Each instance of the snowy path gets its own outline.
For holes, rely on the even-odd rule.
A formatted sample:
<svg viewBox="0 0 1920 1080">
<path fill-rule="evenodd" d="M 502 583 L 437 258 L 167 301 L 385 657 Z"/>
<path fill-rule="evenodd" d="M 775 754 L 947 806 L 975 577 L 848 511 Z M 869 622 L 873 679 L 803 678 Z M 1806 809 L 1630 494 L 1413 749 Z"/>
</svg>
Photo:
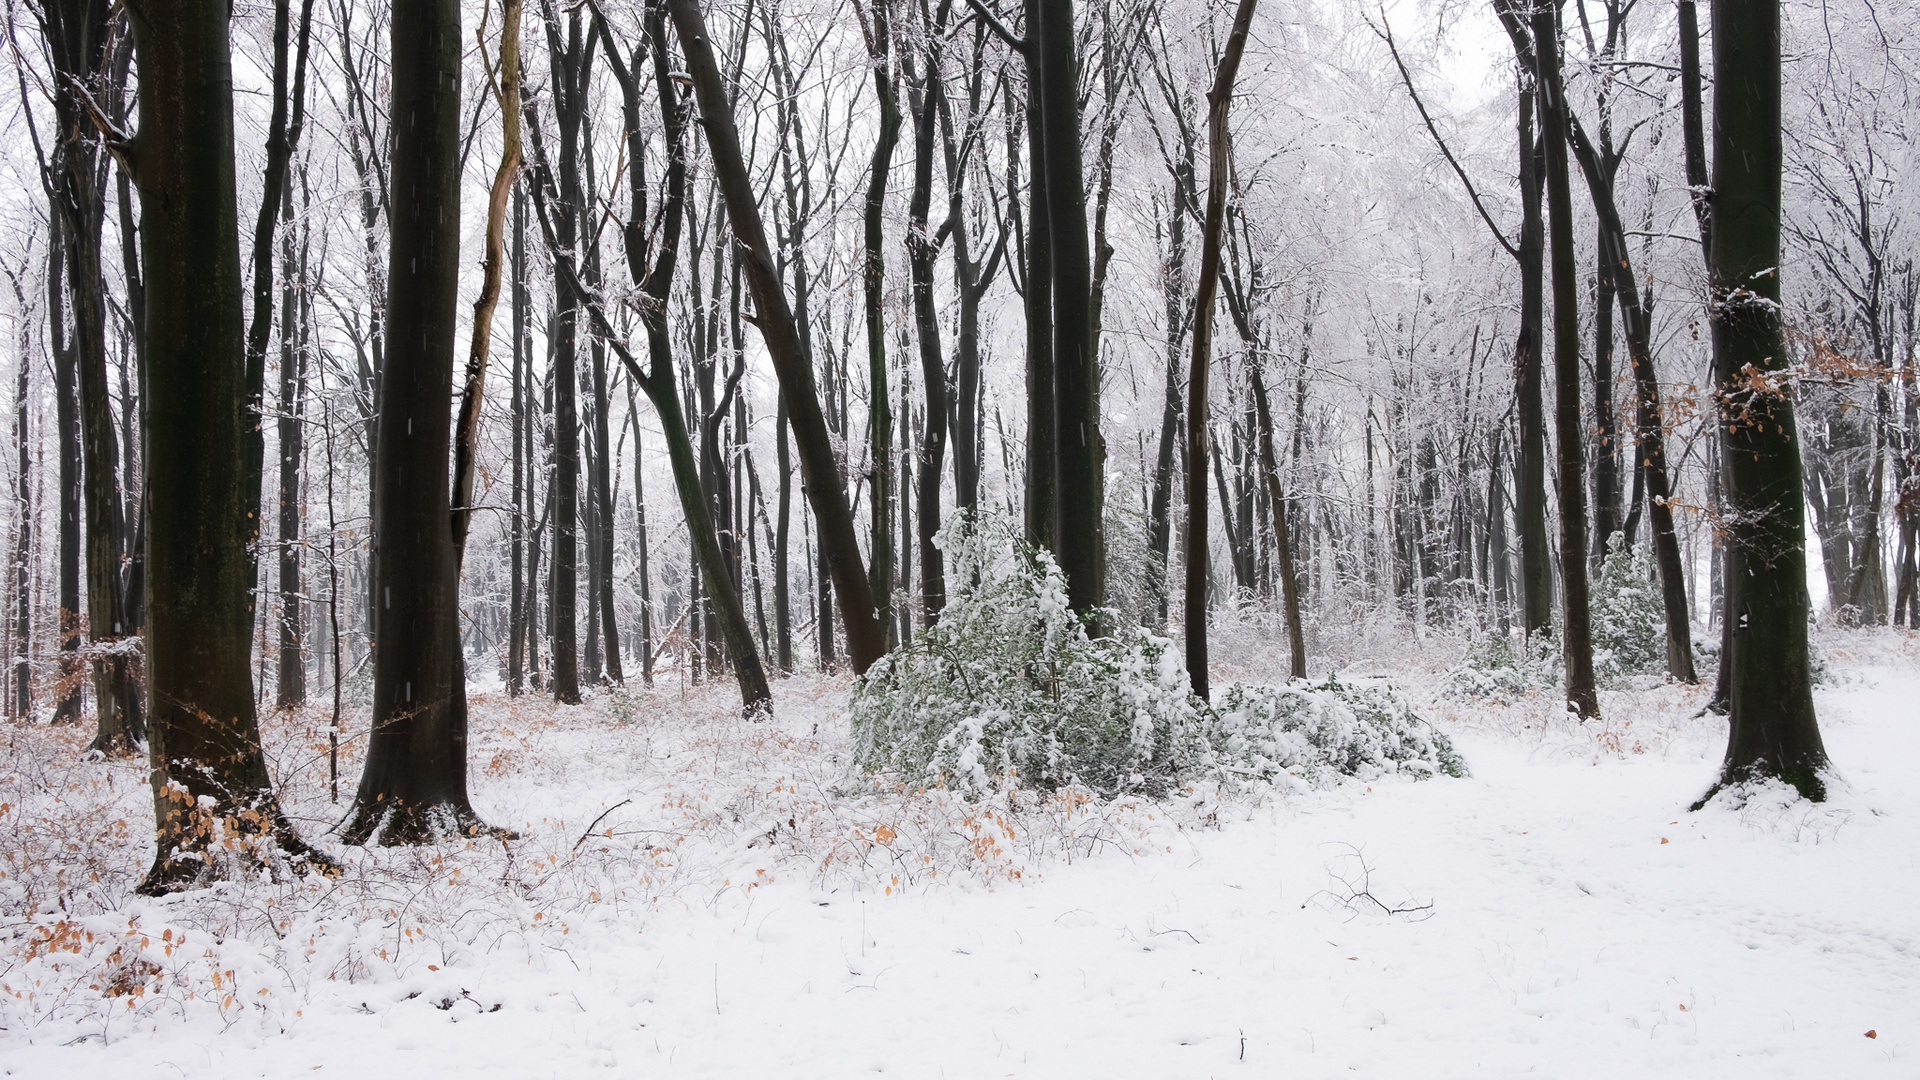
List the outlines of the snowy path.
<svg viewBox="0 0 1920 1080">
<path fill-rule="evenodd" d="M 153 1077 L 697 1076 L 846 1077 L 876 1072 L 919 1077 L 1915 1076 L 1920 1010 L 1920 677 L 1884 670 L 1820 698 L 1829 749 L 1852 788 L 1825 808 L 1762 806 L 1688 814 L 1720 747 L 1710 737 L 1681 738 L 1663 756 L 1575 757 L 1542 742 L 1482 730 L 1457 737 L 1476 774 L 1471 780 L 1345 786 L 1180 839 L 1156 856 L 1108 855 L 1047 869 L 1043 881 L 992 888 L 942 885 L 885 896 L 817 893 L 795 877 L 703 907 L 666 909 L 632 938 L 601 933 L 541 971 L 495 962 L 371 986 L 321 983 L 284 1037 L 191 1024 L 82 1048 L 14 1044 L 0 1052 L 7 1075 Z M 1395 915 L 1332 895 L 1357 878 L 1362 852 L 1374 895 L 1391 908 L 1431 903 L 1430 911 Z"/>
</svg>

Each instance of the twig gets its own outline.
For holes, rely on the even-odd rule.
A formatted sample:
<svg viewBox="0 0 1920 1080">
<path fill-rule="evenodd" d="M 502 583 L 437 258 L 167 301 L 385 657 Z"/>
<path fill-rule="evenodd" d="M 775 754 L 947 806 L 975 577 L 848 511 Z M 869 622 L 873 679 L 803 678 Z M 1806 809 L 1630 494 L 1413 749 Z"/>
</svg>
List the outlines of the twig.
<svg viewBox="0 0 1920 1080">
<path fill-rule="evenodd" d="M 606 809 L 594 819 L 573 846 L 572 850 L 577 850 L 592 834 L 599 823 L 615 810 L 632 802 L 630 797 Z"/>
</svg>

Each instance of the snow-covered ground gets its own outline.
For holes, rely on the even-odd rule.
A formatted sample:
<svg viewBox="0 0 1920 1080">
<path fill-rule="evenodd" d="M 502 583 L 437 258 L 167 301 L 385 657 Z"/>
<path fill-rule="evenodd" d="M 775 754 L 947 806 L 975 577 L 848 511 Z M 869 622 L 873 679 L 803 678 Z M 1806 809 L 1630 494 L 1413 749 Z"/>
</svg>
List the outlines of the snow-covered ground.
<svg viewBox="0 0 1920 1080">
<path fill-rule="evenodd" d="M 1204 1076 L 1916 1076 L 1920 1064 L 1920 639 L 1885 631 L 1829 644 L 1842 682 L 1818 693 L 1826 742 L 1845 786 L 1820 807 L 1768 794 L 1690 814 L 1723 749 L 1724 724 L 1691 716 L 1703 691 L 1665 686 L 1603 694 L 1604 724 L 1571 725 L 1543 699 L 1500 708 L 1429 698 L 1425 713 L 1452 734 L 1474 771 L 1470 779 L 1356 781 L 1308 794 L 1224 799 L 1203 790 L 1171 803 L 1024 802 L 990 807 L 902 794 L 844 793 L 843 683 L 802 677 L 779 685 L 780 716 L 757 727 L 732 718 L 726 690 L 608 696 L 563 715 L 542 704 L 477 698 L 474 792 L 482 814 L 525 838 L 435 851 L 348 852 L 338 881 L 247 885 L 154 903 L 126 896 L 151 851 L 139 768 L 69 762 L 60 733 L 13 731 L 1 786 L 6 940 L 0 940 L 0 1073 L 34 1077 L 553 1076 Z M 290 808 L 310 835 L 330 821 L 321 739 L 299 718 L 274 730 Z"/>
</svg>

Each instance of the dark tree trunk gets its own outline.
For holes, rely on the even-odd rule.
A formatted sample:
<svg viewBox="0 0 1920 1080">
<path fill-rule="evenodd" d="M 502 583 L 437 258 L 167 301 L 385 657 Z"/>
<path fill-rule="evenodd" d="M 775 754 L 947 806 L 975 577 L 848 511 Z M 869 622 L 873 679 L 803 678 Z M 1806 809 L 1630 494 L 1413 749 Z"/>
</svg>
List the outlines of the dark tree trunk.
<svg viewBox="0 0 1920 1080">
<path fill-rule="evenodd" d="M 1780 312 L 1780 226 L 1782 214 L 1781 33 L 1779 5 L 1715 1 L 1712 8 L 1714 95 L 1710 248 L 1713 373 L 1719 405 L 1729 533 L 1725 618 L 1731 646 L 1720 662 L 1729 670 L 1729 746 L 1716 787 L 1778 777 L 1815 802 L 1825 797 L 1828 761 L 1815 715 L 1810 668 L 1801 463 L 1792 400 L 1767 377 L 1789 361 Z"/>
<path fill-rule="evenodd" d="M 936 131 L 943 109 L 942 46 L 950 4 L 942 1 L 928 30 L 923 76 L 909 85 L 909 101 L 914 120 L 914 166 L 906 244 L 908 252 L 913 312 L 925 397 L 915 503 L 921 582 L 922 617 L 927 626 L 936 622 L 945 602 L 944 561 L 935 539 L 941 524 L 941 476 L 944 469 L 949 411 L 947 376 L 933 287 L 940 237 L 947 237 L 965 225 L 956 219 L 957 202 L 950 202 L 948 220 L 939 228 L 939 238 L 928 231 Z"/>
<path fill-rule="evenodd" d="M 130 9 L 138 50 L 140 147 L 136 173 L 141 196 L 151 396 L 147 403 L 151 526 L 147 533 L 149 744 L 159 854 L 140 889 L 151 894 L 186 888 L 228 873 L 258 874 L 256 869 L 227 864 L 210 824 L 219 819 L 227 836 L 273 838 L 283 850 L 324 864 L 298 841 L 274 798 L 259 736 L 249 665 L 251 627 L 242 434 L 245 386 L 228 13 L 223 4 Z M 267 861 L 270 852 L 249 846 L 250 863 Z"/>
<path fill-rule="evenodd" d="M 1613 312 L 1617 291 L 1605 254 L 1610 242 L 1604 225 L 1596 225 L 1597 267 L 1594 292 L 1594 412 L 1595 442 L 1592 475 L 1593 542 L 1590 553 L 1593 566 L 1605 558 L 1611 536 L 1622 529 L 1619 437 L 1614 394 L 1614 360 L 1615 332 Z M 1594 182 L 1589 177 L 1589 190 Z"/>
<path fill-rule="evenodd" d="M 1026 236 L 1025 310 L 1026 320 L 1027 439 L 1025 469 L 1025 530 L 1028 541 L 1038 548 L 1057 551 L 1058 502 L 1056 468 L 1056 367 L 1054 349 L 1053 255 L 1042 67 L 1039 46 L 1039 27 L 1044 0 L 1024 0 L 1026 36 L 1022 50 L 1026 77 L 1025 117 L 1029 174 L 1029 209 Z M 1078 127 L 1072 134 L 1077 147 Z"/>
<path fill-rule="evenodd" d="M 869 582 L 862 572 L 853 518 L 822 412 L 813 374 L 800 347 L 790 307 L 775 270 L 755 201 L 755 186 L 742 155 L 731 109 L 697 0 L 667 0 L 687 58 L 730 226 L 740 246 L 762 334 L 788 404 L 809 499 L 822 530 L 835 588 L 841 598 L 849 651 L 856 673 L 862 673 L 886 651 L 886 631 L 875 615 L 875 602 Z"/>
<path fill-rule="evenodd" d="M 1032 30 L 1040 63 L 1041 108 L 1052 279 L 1052 297 L 1055 431 L 1053 460 L 1057 522 L 1053 543 L 1073 610 L 1089 618 L 1104 601 L 1103 444 L 1100 427 L 1098 357 L 1093 353 L 1092 269 L 1082 156 L 1077 53 L 1072 0 L 1045 0 Z"/>
<path fill-rule="evenodd" d="M 1260 447 L 1270 508 L 1290 651 L 1290 677 L 1303 679 L 1307 676 L 1306 653 L 1300 599 L 1286 501 L 1274 449 L 1273 424 L 1266 388 L 1258 366 L 1254 364 L 1249 371 L 1258 414 Z"/>
<path fill-rule="evenodd" d="M 305 401 L 304 385 L 306 352 L 300 306 L 304 279 L 304 266 L 297 272 L 290 184 L 282 199 L 285 228 L 282 238 L 281 330 L 278 435 L 280 457 L 278 475 L 278 584 L 281 606 L 278 630 L 276 706 L 285 709 L 305 702 L 306 691 L 303 645 L 300 544 L 301 522 L 300 466 L 303 449 L 303 423 L 300 413 Z"/>
<path fill-rule="evenodd" d="M 572 289 L 561 288 L 551 335 L 554 342 L 554 430 L 556 467 L 553 485 L 554 510 L 550 608 L 552 625 L 551 680 L 555 699 L 568 705 L 581 702 L 577 626 L 580 436 L 577 397 L 577 337 L 580 301 Z M 594 38 L 583 34 L 580 8 L 570 12 L 564 31 L 550 0 L 542 0 L 552 75 L 553 106 L 559 134 L 557 204 L 553 214 L 557 245 L 571 257 L 575 249 L 583 198 L 579 170 L 579 134 L 586 110 Z"/>
<path fill-rule="evenodd" d="M 1517 248 L 1522 294 L 1520 328 L 1515 351 L 1516 410 L 1518 422 L 1518 446 L 1516 452 L 1516 510 L 1521 552 L 1522 631 L 1529 636 L 1550 629 L 1553 591 L 1546 513 L 1545 444 L 1542 387 L 1542 355 L 1544 340 L 1543 268 L 1545 244 L 1542 216 L 1544 185 L 1543 143 L 1536 133 L 1534 119 L 1539 97 L 1532 38 L 1525 7 L 1516 0 L 1500 0 L 1495 8 L 1515 50 L 1518 88 L 1518 170 L 1523 223 Z"/>
<path fill-rule="evenodd" d="M 879 111 L 876 140 L 872 154 L 863 212 L 863 279 L 869 387 L 869 485 L 871 490 L 869 580 L 879 623 L 891 637 L 894 550 L 893 543 L 892 500 L 895 479 L 892 462 L 893 414 L 889 395 L 884 298 L 884 208 L 893 153 L 902 121 L 890 61 L 892 0 L 874 0 L 869 38 L 870 58 Z"/>
<path fill-rule="evenodd" d="M 1166 326 L 1166 357 L 1162 415 L 1149 508 L 1149 547 L 1159 578 L 1155 588 L 1157 596 L 1157 625 L 1164 628 L 1169 617 L 1171 524 L 1175 450 L 1179 435 L 1181 386 L 1179 376 L 1180 345 L 1189 315 L 1186 309 L 1185 232 L 1188 192 L 1193 182 L 1193 162 L 1189 152 L 1177 168 L 1167 216 L 1168 240 L 1166 263 L 1162 271 Z"/>
<path fill-rule="evenodd" d="M 265 442 L 265 372 L 267 351 L 273 325 L 274 245 L 292 161 L 304 121 L 304 90 L 313 0 L 303 0 L 289 95 L 290 0 L 275 0 L 272 106 L 267 135 L 267 159 L 261 203 L 256 220 L 251 258 L 253 270 L 252 313 L 246 336 L 246 372 L 247 410 L 244 447 L 249 533 L 256 543 L 261 532 Z M 281 326 L 282 338 L 290 333 L 291 327 Z"/>
<path fill-rule="evenodd" d="M 24 318 L 17 325 L 19 358 L 13 420 L 13 440 L 17 454 L 17 469 L 14 476 L 13 505 L 14 540 L 9 578 L 14 595 L 12 654 L 10 658 L 11 692 L 8 699 L 8 717 L 22 721 L 32 718 L 33 699 L 32 642 L 32 559 L 35 521 L 29 483 L 32 467 L 29 415 L 31 332 Z M 19 311 L 30 308 L 18 278 L 13 283 Z"/>
<path fill-rule="evenodd" d="M 126 529 L 118 473 L 120 462 L 106 370 L 106 302 L 101 253 L 107 161 L 86 94 L 99 101 L 119 96 L 107 81 L 125 70 L 109 64 L 109 8 L 96 0 L 52 0 L 39 13 L 56 84 L 54 103 L 60 133 L 50 166 L 52 211 L 60 219 L 62 266 L 71 323 L 60 366 L 70 370 L 71 387 L 60 390 L 74 395 L 80 471 L 72 477 L 79 490 L 71 495 L 63 474 L 63 497 L 79 498 L 84 513 L 88 639 L 107 653 L 92 660 L 97 726 L 92 748 L 110 754 L 131 753 L 144 736 L 130 658 L 114 644 L 130 631 L 121 572 Z M 63 436 L 72 429 L 62 417 Z M 77 625 L 69 640 L 78 641 Z"/>
<path fill-rule="evenodd" d="M 629 418 L 634 442 L 634 490 L 636 513 L 636 524 L 638 587 L 640 603 L 640 656 L 643 684 L 651 688 L 653 680 L 654 652 L 649 539 L 644 486 L 644 460 L 637 406 L 633 393 L 633 384 L 630 380 L 628 387 Z"/>
<path fill-rule="evenodd" d="M 522 464 L 531 440 L 526 437 L 528 402 L 522 388 L 529 363 L 527 269 L 525 250 L 526 213 L 524 192 L 516 185 L 512 199 L 513 223 L 511 316 L 513 337 L 510 400 L 511 424 L 511 482 L 509 632 L 506 684 L 511 697 L 523 693 L 525 646 L 530 635 L 524 593 L 526 578 L 524 570 L 529 504 L 527 485 L 530 470 Z"/>
<path fill-rule="evenodd" d="M 458 553 L 453 539 L 450 489 L 451 419 L 460 262 L 458 213 L 460 202 L 460 17 L 458 0 L 414 0 L 393 9 L 391 78 L 395 115 L 409 117 L 407 135 L 393 143 L 387 314 L 392 341 L 382 374 L 376 449 L 378 476 L 373 526 L 376 610 L 373 725 L 355 808 L 341 835 L 349 843 L 405 844 L 483 828 L 468 801 L 465 689 L 458 605 Z"/>
<path fill-rule="evenodd" d="M 1586 551 L 1587 530 L 1580 405 L 1578 287 L 1573 246 L 1566 107 L 1560 70 L 1554 8 L 1536 9 L 1532 21 L 1546 167 L 1545 180 L 1550 226 L 1555 338 L 1555 431 L 1559 468 L 1562 617 L 1562 642 L 1568 706 L 1584 719 L 1599 716 L 1593 671 Z"/>
<path fill-rule="evenodd" d="M 1188 386 L 1187 482 L 1188 488 L 1188 518 L 1186 536 L 1185 629 L 1186 659 L 1193 692 L 1204 700 L 1209 697 L 1207 610 L 1209 559 L 1206 473 L 1209 455 L 1209 385 L 1215 304 L 1220 274 L 1221 248 L 1229 175 L 1228 111 L 1239 64 L 1258 0 L 1240 0 L 1208 98 L 1209 188 L 1202 235 L 1201 264 L 1193 322 L 1192 358 Z"/>
<path fill-rule="evenodd" d="M 1601 241 L 1599 259 L 1603 274 L 1612 278 L 1625 326 L 1636 389 L 1635 494 L 1644 492 L 1660 576 L 1667 635 L 1668 671 L 1677 679 L 1689 683 L 1697 681 L 1692 658 L 1690 615 L 1682 562 L 1669 499 L 1671 491 L 1665 451 L 1664 413 L 1652 355 L 1651 313 L 1639 291 L 1604 157 L 1590 144 L 1576 120 L 1572 127 L 1573 147 L 1584 172 L 1599 221 Z M 1627 528 L 1627 541 L 1631 543 L 1633 528 Z"/>
<path fill-rule="evenodd" d="M 738 590 L 715 529 L 680 396 L 667 312 L 677 261 L 684 210 L 686 178 L 683 102 L 674 85 L 662 6 L 649 6 L 646 23 L 668 159 L 658 238 L 649 267 L 644 140 L 639 123 L 640 53 L 632 53 L 632 66 L 622 60 L 603 21 L 595 27 L 607 44 L 606 55 L 622 91 L 624 130 L 629 141 L 630 209 L 622 234 L 629 277 L 650 299 L 640 310 L 648 338 L 650 360 L 645 371 L 612 334 L 597 306 L 588 308 L 629 373 L 655 406 L 667 444 L 670 464 L 693 551 L 694 588 L 690 589 L 688 603 L 698 604 L 698 582 L 703 576 L 740 686 L 745 712 L 756 716 L 771 709 L 771 694 L 759 654 L 755 649 Z M 571 262 L 557 251 L 556 260 L 571 278 Z M 535 128 L 533 142 L 539 159 L 540 137 Z M 642 662 L 650 670 L 651 657 Z"/>
</svg>

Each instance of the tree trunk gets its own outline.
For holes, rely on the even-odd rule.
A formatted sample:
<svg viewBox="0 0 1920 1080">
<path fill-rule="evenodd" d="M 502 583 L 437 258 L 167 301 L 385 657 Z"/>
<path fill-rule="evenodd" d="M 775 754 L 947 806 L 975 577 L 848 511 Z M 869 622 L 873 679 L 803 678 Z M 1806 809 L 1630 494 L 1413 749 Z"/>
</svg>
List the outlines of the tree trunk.
<svg viewBox="0 0 1920 1080">
<path fill-rule="evenodd" d="M 639 578 L 638 587 L 640 603 L 640 656 L 643 684 L 652 687 L 654 662 L 650 554 L 644 483 L 644 461 L 637 407 L 633 394 L 633 381 L 628 382 L 629 417 L 634 441 L 634 490 L 636 513 L 637 567 Z"/>
<path fill-rule="evenodd" d="M 577 624 L 580 439 L 577 398 L 577 338 L 580 300 L 571 289 L 559 289 L 552 336 L 554 343 L 554 430 L 556 466 L 553 484 L 554 511 L 551 580 L 551 681 L 555 699 L 565 705 L 581 702 Z M 579 135 L 587 104 L 592 42 L 583 38 L 580 9 L 570 12 L 564 33 L 551 0 L 542 0 L 553 80 L 554 111 L 559 133 L 557 202 L 553 223 L 559 248 L 573 256 L 583 201 L 579 171 Z"/>
<path fill-rule="evenodd" d="M 458 554 L 453 538 L 450 489 L 451 417 L 460 260 L 458 214 L 446 212 L 460 205 L 460 16 L 458 0 L 417 0 L 394 8 L 391 29 L 394 115 L 410 117 L 407 136 L 393 143 L 387 315 L 392 340 L 382 375 L 377 435 L 378 480 L 373 523 L 376 611 L 373 726 L 355 808 L 341 835 L 348 843 L 408 844 L 484 828 L 470 806 L 467 789 L 465 684 L 459 621 Z"/>
<path fill-rule="evenodd" d="M 902 121 L 890 63 L 892 0 L 873 0 L 869 51 L 879 111 L 876 139 L 871 159 L 863 212 L 864 259 L 862 269 L 869 384 L 869 424 L 868 471 L 871 490 L 869 580 L 880 626 L 890 631 L 892 619 L 893 524 L 891 514 L 894 480 L 892 460 L 893 415 L 888 389 L 884 295 L 883 216 L 892 158 Z"/>
<path fill-rule="evenodd" d="M 1056 476 L 1055 550 L 1073 610 L 1089 618 L 1105 600 L 1104 527 L 1102 518 L 1104 446 L 1100 431 L 1098 357 L 1093 353 L 1092 271 L 1082 156 L 1077 54 L 1072 0 L 1047 0 L 1039 5 L 1039 20 L 1032 30 L 1040 63 L 1041 105 L 1052 272 L 1053 345 L 1055 429 L 1053 463 Z"/>
<path fill-rule="evenodd" d="M 692 574 L 704 577 L 736 673 L 746 713 L 757 716 L 771 710 L 770 688 L 711 516 L 681 401 L 667 313 L 680 242 L 686 187 L 685 143 L 678 94 L 674 88 L 663 10 L 655 4 L 648 9 L 646 24 L 669 161 L 656 248 L 649 268 L 645 177 L 641 166 L 643 139 L 638 117 L 641 72 L 622 61 L 603 22 L 597 22 L 596 29 L 608 43 L 607 57 L 622 90 L 625 129 L 629 144 L 631 208 L 622 234 L 629 275 L 650 301 L 641 306 L 641 320 L 649 339 L 649 365 L 644 371 L 612 333 L 597 305 L 588 309 L 634 381 L 641 386 L 658 413 L 693 553 Z M 570 279 L 571 261 L 556 250 L 556 260 Z M 689 591 L 689 604 L 697 604 L 698 586 Z M 533 140 L 537 153 L 540 143 L 537 128 Z"/>
<path fill-rule="evenodd" d="M 251 263 L 253 268 L 252 313 L 246 336 L 246 371 L 247 412 L 243 444 L 249 532 L 256 543 L 261 532 L 265 442 L 265 373 L 267 349 L 273 325 L 274 244 L 294 152 L 304 124 L 304 90 L 313 0 L 303 0 L 295 54 L 291 96 L 288 89 L 289 0 L 275 0 L 272 106 L 266 142 L 267 158 L 261 203 L 255 225 Z M 283 338 L 291 328 L 281 326 Z"/>
<path fill-rule="evenodd" d="M 1620 306 L 1636 388 L 1635 493 L 1644 491 L 1660 576 L 1667 635 L 1668 673 L 1685 683 L 1697 682 L 1692 659 L 1690 616 L 1681 557 L 1669 501 L 1671 493 L 1665 450 L 1664 414 L 1652 354 L 1651 314 L 1640 294 L 1614 196 L 1614 189 L 1598 154 L 1575 121 L 1571 130 L 1573 148 L 1585 175 L 1599 223 L 1600 246 L 1598 259 L 1603 275 L 1610 277 Z"/>
<path fill-rule="evenodd" d="M 923 77 L 909 85 L 909 101 L 914 120 L 914 166 L 906 244 L 908 252 L 913 313 L 925 395 L 916 494 L 918 552 L 921 569 L 922 618 L 929 627 L 937 620 L 946 596 L 943 557 L 934 540 L 941 525 L 941 476 L 944 469 L 949 411 L 946 369 L 933 288 L 939 240 L 928 231 L 936 134 L 944 95 L 941 66 L 948 4 L 941 3 L 928 30 Z M 948 219 L 939 231 L 943 237 L 964 226 L 953 213 L 959 205 L 950 201 Z"/>
<path fill-rule="evenodd" d="M 249 669 L 249 558 L 242 450 L 244 366 L 228 12 L 223 4 L 131 9 L 138 54 L 140 146 L 136 175 L 141 196 L 151 396 L 147 403 L 151 527 L 147 533 L 149 745 L 159 853 L 140 890 L 154 895 L 237 874 L 255 876 L 272 851 L 254 844 L 263 838 L 315 865 L 326 863 L 299 842 L 277 806 L 261 746 Z M 214 820 L 225 835 L 243 840 L 247 866 L 235 866 L 215 839 Z"/>
<path fill-rule="evenodd" d="M 1520 327 L 1515 354 L 1516 406 L 1519 442 L 1516 453 L 1516 510 L 1521 552 L 1522 629 L 1529 637 L 1550 628 L 1553 592 L 1546 514 L 1545 445 L 1542 388 L 1542 354 L 1544 339 L 1543 263 L 1545 242 L 1541 215 L 1544 186 L 1543 143 L 1536 135 L 1534 122 L 1539 83 L 1525 7 L 1515 0 L 1501 0 L 1495 7 L 1515 51 L 1518 89 L 1519 184 L 1522 207 L 1522 226 L 1518 251 L 1522 295 Z"/>
<path fill-rule="evenodd" d="M 1306 651 L 1298 585 L 1284 490 L 1280 480 L 1273 438 L 1273 423 L 1267 394 L 1261 374 L 1256 364 L 1249 372 L 1258 413 L 1260 449 L 1268 494 L 1290 651 L 1290 678 L 1304 679 L 1307 675 Z"/>
<path fill-rule="evenodd" d="M 280 459 L 278 481 L 278 585 L 281 607 L 279 622 L 276 705 L 283 710 L 305 702 L 306 693 L 301 591 L 301 512 L 300 469 L 303 446 L 303 420 L 306 345 L 299 305 L 305 276 L 297 272 L 290 184 L 282 198 L 285 231 L 282 236 L 281 336 L 278 435 Z"/>
<path fill-rule="evenodd" d="M 1055 462 L 1057 422 L 1054 330 L 1052 230 L 1048 178 L 1042 65 L 1039 47 L 1039 27 L 1044 0 L 1024 0 L 1026 36 L 1022 50 L 1026 80 L 1025 118 L 1029 172 L 1029 202 L 1025 276 L 1027 428 L 1024 511 L 1026 540 L 1036 547 L 1057 552 L 1058 502 Z M 1009 198 L 1014 187 L 1009 177 Z"/>
<path fill-rule="evenodd" d="M 802 352 L 788 303 L 775 271 L 755 201 L 755 184 L 742 155 L 730 104 L 696 0 L 669 0 L 669 7 L 683 45 L 712 154 L 715 173 L 727 206 L 729 223 L 740 246 L 762 333 L 789 407 L 809 499 L 824 536 L 835 589 L 839 594 L 855 674 L 862 673 L 886 651 L 886 632 L 875 614 L 875 600 L 869 583 L 862 573 L 853 519 L 811 371 Z"/>
<path fill-rule="evenodd" d="M 32 466 L 29 419 L 31 332 L 25 319 L 17 323 L 19 358 L 13 420 L 13 440 L 17 454 L 17 469 L 14 476 L 13 506 L 14 540 L 11 562 L 10 584 L 13 590 L 13 637 L 10 661 L 11 677 L 8 717 L 18 720 L 31 720 L 33 707 L 32 634 L 32 561 L 35 519 L 29 484 Z M 19 311 L 28 311 L 28 304 L 19 279 L 13 282 Z"/>
<path fill-rule="evenodd" d="M 1809 653 L 1802 471 L 1792 400 L 1774 375 L 1789 363 L 1781 316 L 1780 245 L 1782 165 L 1780 8 L 1776 2 L 1754 4 L 1715 0 L 1712 9 L 1715 92 L 1713 111 L 1714 166 L 1711 202 L 1711 327 L 1728 509 L 1730 567 L 1724 617 L 1731 629 L 1729 652 L 1720 661 L 1730 670 L 1729 745 L 1716 788 L 1767 778 L 1782 779 L 1816 802 L 1825 797 L 1828 762 L 1813 706 Z"/>
<path fill-rule="evenodd" d="M 525 246 L 526 213 L 524 192 L 516 186 L 513 192 L 513 230 L 511 315 L 513 336 L 510 402 L 511 426 L 511 481 L 509 635 L 506 683 L 509 696 L 519 696 L 523 691 L 525 644 L 530 635 L 524 593 L 524 562 L 529 504 L 527 485 L 530 471 L 522 463 L 531 441 L 527 436 L 528 395 L 523 394 L 523 380 L 529 364 L 528 311 Z"/>
<path fill-rule="evenodd" d="M 1555 429 L 1559 466 L 1561 592 L 1563 606 L 1562 641 L 1568 706 L 1583 719 L 1599 717 L 1593 670 L 1586 550 L 1587 530 L 1580 408 L 1580 333 L 1567 145 L 1567 117 L 1553 8 L 1536 9 L 1532 20 L 1546 166 L 1545 184 L 1550 224 L 1555 340 Z"/>
<path fill-rule="evenodd" d="M 1209 561 L 1206 473 L 1209 455 L 1209 384 L 1213 331 L 1212 326 L 1220 273 L 1222 239 L 1230 164 L 1228 113 L 1238 68 L 1258 0 L 1240 0 L 1208 98 L 1209 188 L 1202 237 L 1201 262 L 1193 320 L 1192 356 L 1188 387 L 1188 517 L 1186 535 L 1185 631 L 1187 664 L 1193 692 L 1204 700 L 1209 698 L 1207 623 L 1207 594 Z"/>
</svg>

